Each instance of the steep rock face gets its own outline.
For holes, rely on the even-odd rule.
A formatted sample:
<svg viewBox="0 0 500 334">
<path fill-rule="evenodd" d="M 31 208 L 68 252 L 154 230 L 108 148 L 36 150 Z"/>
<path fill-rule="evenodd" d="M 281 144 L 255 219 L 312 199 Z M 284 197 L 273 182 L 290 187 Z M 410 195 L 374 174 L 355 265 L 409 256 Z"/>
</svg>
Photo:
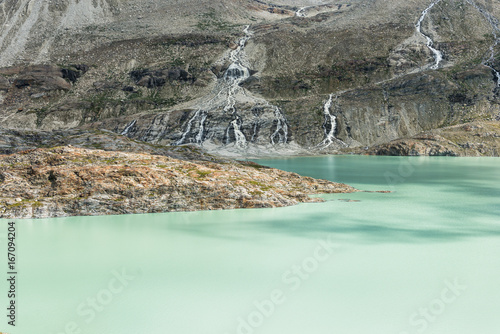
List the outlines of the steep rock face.
<svg viewBox="0 0 500 334">
<path fill-rule="evenodd" d="M 357 149 L 353 151 L 345 151 L 350 153 L 354 152 L 360 154 L 403 156 L 491 156 L 496 157 L 500 156 L 500 124 L 497 122 L 474 122 L 461 125 L 457 125 L 420 133 L 408 139 L 400 139 L 383 144 L 364 149 Z"/>
<path fill-rule="evenodd" d="M 353 188 L 346 185 L 323 180 L 318 180 L 249 163 L 218 164 L 207 162 L 188 162 L 154 155 L 112 152 L 65 147 L 50 149 L 38 149 L 0 157 L 0 218 L 37 218 L 81 215 L 99 215 L 223 209 L 277 207 L 292 205 L 302 202 L 314 202 L 320 199 L 310 198 L 307 194 L 353 192 Z"/>
<path fill-rule="evenodd" d="M 335 5 L 309 1 L 278 1 L 225 0 L 217 3 L 189 1 L 94 1 L 82 10 L 85 15 L 68 27 L 69 17 L 86 2 L 68 0 L 45 3 L 25 0 L 3 2 L 4 40 L 0 39 L 0 53 L 10 54 L 13 45 L 23 45 L 24 59 L 15 67 L 4 68 L 0 73 L 1 122 L 6 128 L 52 130 L 79 128 L 88 129 L 103 128 L 146 142 L 164 145 L 196 144 L 216 154 L 267 154 L 309 152 L 329 152 L 348 147 L 379 145 L 396 139 L 412 137 L 420 132 L 475 120 L 495 121 L 500 112 L 496 53 L 499 30 L 495 18 L 500 12 L 500 6 L 492 2 L 467 0 L 417 1 L 348 1 Z M 59 63 L 63 69 L 77 70 L 73 64 L 88 64 L 88 71 L 77 76 L 70 72 L 57 79 L 61 86 L 52 93 L 29 91 L 17 77 L 29 63 Z M 26 43 L 16 43 L 15 33 L 27 35 Z M 324 146 L 327 136 L 334 136 L 335 140 Z M 325 106 L 331 95 L 333 100 L 325 113 Z M 67 48 L 70 39 L 79 41 Z M 21 68 L 17 74 L 9 74 L 15 68 Z M 15 64 L 6 60 L 3 65 Z"/>
</svg>

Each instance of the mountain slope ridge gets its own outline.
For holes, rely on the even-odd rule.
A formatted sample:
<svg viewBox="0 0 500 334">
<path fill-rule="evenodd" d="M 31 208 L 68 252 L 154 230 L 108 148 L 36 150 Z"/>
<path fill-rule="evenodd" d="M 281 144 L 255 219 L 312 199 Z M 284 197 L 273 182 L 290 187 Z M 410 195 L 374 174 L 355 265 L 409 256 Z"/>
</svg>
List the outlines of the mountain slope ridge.
<svg viewBox="0 0 500 334">
<path fill-rule="evenodd" d="M 102 128 L 125 134 L 132 138 L 162 145 L 196 142 L 211 152 L 222 155 L 271 155 L 281 153 L 326 153 L 342 149 L 345 142 L 349 147 L 377 145 L 424 131 L 474 120 L 495 121 L 500 112 L 498 105 L 496 67 L 497 26 L 494 18 L 500 11 L 500 6 L 489 2 L 465 0 L 419 1 L 344 1 L 336 5 L 323 1 L 269 3 L 257 1 L 227 1 L 209 5 L 202 11 L 190 11 L 197 1 L 163 3 L 151 0 L 140 4 L 133 1 L 100 1 L 90 12 L 102 21 L 75 22 L 75 27 L 63 29 L 62 38 L 53 37 L 23 62 L 37 63 L 43 60 L 71 70 L 75 64 L 86 64 L 89 68 L 66 90 L 40 91 L 36 83 L 18 88 L 14 82 L 27 79 L 18 75 L 0 77 L 3 122 L 8 128 L 33 129 Z M 236 81 L 226 93 L 222 93 L 231 64 L 241 64 L 250 72 Z M 51 16 L 74 12 L 74 1 L 56 1 Z M 77 52 L 65 49 L 69 36 L 78 37 Z M 212 91 L 228 102 L 206 104 Z M 330 106 L 329 122 L 323 111 L 331 93 L 336 97 Z M 25 0 L 18 8 L 9 0 L 2 5 L 19 10 L 28 2 L 35 6 L 38 2 Z M 331 132 L 340 141 L 318 147 Z M 244 38 L 238 60 L 229 56 Z M 4 13 L 2 36 L 10 35 L 6 24 Z M 250 37 L 245 39 L 244 26 L 249 26 Z M 443 57 L 438 62 L 433 48 Z M 2 39 L 0 52 L 6 51 Z M 278 144 L 275 139 L 278 132 L 281 136 Z M 185 18 L 178 14 L 190 12 Z M 61 26 L 63 19 L 53 23 Z"/>
</svg>

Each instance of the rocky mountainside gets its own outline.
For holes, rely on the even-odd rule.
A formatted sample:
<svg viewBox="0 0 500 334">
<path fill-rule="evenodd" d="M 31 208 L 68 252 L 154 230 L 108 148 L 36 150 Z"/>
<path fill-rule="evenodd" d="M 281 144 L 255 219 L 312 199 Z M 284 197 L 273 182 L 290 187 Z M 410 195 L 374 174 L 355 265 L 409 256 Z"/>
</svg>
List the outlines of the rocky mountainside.
<svg viewBox="0 0 500 334">
<path fill-rule="evenodd" d="M 485 156 L 492 156 L 496 157 L 500 156 L 500 122 L 474 122 L 461 125 L 458 125 L 422 132 L 410 138 L 397 139 L 388 143 L 377 145 L 368 148 L 356 148 L 345 151 L 350 153 L 376 155 L 405 156 L 468 156 L 472 157 Z"/>
<path fill-rule="evenodd" d="M 107 151 L 115 151 L 135 153 L 145 153 L 170 157 L 177 159 L 189 161 L 208 161 L 220 163 L 229 163 L 233 161 L 208 154 L 203 150 L 193 145 L 171 146 L 156 145 L 149 143 L 135 140 L 108 130 L 80 130 L 76 129 L 47 131 L 31 130 L 6 130 L 0 128 L 0 154 L 11 154 L 20 152 L 37 148 L 49 148 L 61 145 L 90 149 L 99 149 Z"/>
<path fill-rule="evenodd" d="M 5 0 L 0 5 L 0 124 L 4 129 L 24 131 L 109 131 L 149 145 L 168 146 L 194 145 L 215 155 L 245 156 L 333 152 L 381 145 L 398 139 L 411 138 L 421 133 L 472 122 L 480 126 L 497 123 L 500 116 L 499 102 L 500 66 L 498 53 L 500 4 L 490 0 L 349 0 L 337 2 L 308 0 L 223 0 L 219 1 L 135 0 Z M 485 149 L 486 155 L 498 155 L 498 150 Z M 498 134 L 498 127 L 491 125 L 491 131 Z"/>
<path fill-rule="evenodd" d="M 60 147 L 51 149 L 37 149 L 0 157 L 0 218 L 40 218 L 49 217 L 144 213 L 241 208 L 256 208 L 288 206 L 303 202 L 322 201 L 307 195 L 319 193 L 338 193 L 355 192 L 353 188 L 343 184 L 309 178 L 247 162 L 235 163 L 189 162 L 156 155 L 92 150 L 70 147 Z"/>
</svg>

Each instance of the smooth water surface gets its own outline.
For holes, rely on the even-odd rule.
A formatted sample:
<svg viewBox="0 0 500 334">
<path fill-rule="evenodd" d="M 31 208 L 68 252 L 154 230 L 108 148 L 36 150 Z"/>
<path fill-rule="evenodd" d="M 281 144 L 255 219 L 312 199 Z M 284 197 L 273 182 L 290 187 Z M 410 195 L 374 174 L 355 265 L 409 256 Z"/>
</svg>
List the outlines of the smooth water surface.
<svg viewBox="0 0 500 334">
<path fill-rule="evenodd" d="M 7 326 L 7 284 L 3 278 L 0 284 L 1 303 L 5 314 L 0 321 L 0 331 L 12 334 L 59 333 L 106 334 L 200 334 L 305 334 L 372 334 L 437 333 L 442 334 L 499 333 L 500 327 L 500 183 L 500 158 L 425 158 L 329 156 L 325 157 L 264 160 L 260 163 L 310 176 L 344 182 L 364 190 L 392 190 L 388 193 L 365 192 L 352 194 L 321 195 L 327 202 L 275 209 L 239 210 L 102 217 L 81 217 L 41 220 L 17 220 L 18 310 L 16 327 Z M 6 223 L 3 219 L 0 234 L 0 267 L 6 276 Z"/>
</svg>

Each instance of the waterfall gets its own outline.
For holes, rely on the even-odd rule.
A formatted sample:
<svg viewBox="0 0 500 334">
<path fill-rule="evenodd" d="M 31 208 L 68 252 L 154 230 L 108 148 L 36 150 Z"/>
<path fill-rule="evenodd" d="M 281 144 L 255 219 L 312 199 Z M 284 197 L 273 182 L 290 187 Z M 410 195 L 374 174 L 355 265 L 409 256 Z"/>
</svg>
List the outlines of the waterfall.
<svg viewBox="0 0 500 334">
<path fill-rule="evenodd" d="M 205 129 L 205 124 L 204 124 L 207 117 L 207 113 L 202 111 L 200 113 L 199 129 L 198 132 L 195 138 L 195 142 L 200 144 L 202 143 L 204 138 L 203 137 Z"/>
<path fill-rule="evenodd" d="M 274 115 L 276 119 L 276 129 L 273 133 L 270 138 L 273 145 L 277 143 L 282 144 L 286 144 L 288 139 L 288 127 L 286 119 L 284 115 L 280 109 L 276 106 L 274 108 Z M 276 136 L 278 140 L 276 142 Z"/>
<path fill-rule="evenodd" d="M 325 122 L 323 124 L 324 134 L 325 136 L 324 141 L 329 143 L 333 142 L 333 139 L 335 139 L 336 125 L 336 116 L 335 116 L 330 113 L 330 109 L 333 101 L 333 94 L 329 94 L 329 98 L 325 104 L 323 109 L 325 118 Z M 329 120 L 330 122 L 330 126 L 329 130 L 327 127 L 328 123 Z"/>
<path fill-rule="evenodd" d="M 421 25 L 428 13 L 435 5 L 441 1 L 442 0 L 434 0 L 422 13 L 415 27 L 416 27 L 416 31 L 425 38 L 427 42 L 426 44 L 429 49 L 433 53 L 435 61 L 434 66 L 433 64 L 430 68 L 436 70 L 439 66 L 439 65 L 443 58 L 442 53 L 438 50 L 433 47 L 434 44 L 431 38 L 423 33 L 421 30 Z"/>
<path fill-rule="evenodd" d="M 324 136 L 323 141 L 316 146 L 320 149 L 325 149 L 331 145 L 331 144 L 336 143 L 343 147 L 348 147 L 348 145 L 341 140 L 335 137 L 335 134 L 337 130 L 337 124 L 335 115 L 331 114 L 330 110 L 333 102 L 333 94 L 330 94 L 328 99 L 325 103 L 323 109 L 324 117 L 325 119 L 323 124 Z"/>
<path fill-rule="evenodd" d="M 207 113 L 199 108 L 195 113 L 193 117 L 189 120 L 186 128 L 181 137 L 174 145 L 179 145 L 183 144 L 187 142 L 193 142 L 198 144 L 202 144 L 204 138 L 204 134 L 205 128 L 204 124 L 207 117 Z M 197 120 L 199 129 L 194 139 L 186 140 L 187 137 L 190 133 L 193 127 L 193 125 Z"/>
<path fill-rule="evenodd" d="M 230 123 L 227 129 L 226 134 L 226 144 L 230 144 L 229 128 L 233 128 L 234 132 L 235 142 L 237 146 L 242 147 L 246 146 L 246 138 L 240 128 L 241 124 L 241 117 L 237 113 L 235 106 L 236 102 L 235 96 L 238 90 L 242 88 L 238 84 L 243 81 L 249 77 L 249 72 L 247 68 L 237 63 L 233 63 L 227 70 L 224 75 L 224 79 L 229 82 L 229 87 L 227 91 L 227 101 L 224 107 L 224 112 L 231 112 L 233 119 Z"/>
<path fill-rule="evenodd" d="M 194 143 L 202 145 L 205 140 L 215 138 L 206 127 L 205 122 L 209 114 L 215 113 L 214 117 L 227 119 L 228 123 L 220 139 L 224 145 L 234 144 L 238 149 L 247 148 L 248 140 L 244 132 L 244 120 L 238 109 L 239 104 L 243 101 L 247 104 L 252 103 L 254 108 L 260 106 L 267 107 L 272 110 L 273 116 L 272 134 L 269 139 L 271 144 L 287 143 L 289 134 L 288 124 L 282 111 L 261 98 L 253 96 L 240 85 L 251 76 L 250 71 L 245 55 L 244 48 L 253 34 L 250 30 L 250 26 L 246 26 L 243 31 L 245 36 L 239 39 L 237 45 L 223 60 L 228 61 L 229 65 L 222 75 L 217 81 L 211 93 L 204 98 L 197 106 L 197 110 L 186 124 L 180 139 L 176 141 L 175 146 L 187 143 Z M 246 120 L 249 126 L 253 127 L 253 134 L 250 142 L 257 143 L 257 135 L 261 122 L 258 115 L 254 114 L 254 120 Z"/>
<path fill-rule="evenodd" d="M 235 141 L 236 145 L 240 147 L 244 147 L 246 144 L 246 138 L 240 128 L 240 124 L 239 119 L 234 119 L 231 123 L 231 124 L 233 128 L 235 137 Z"/>
<path fill-rule="evenodd" d="M 121 133 L 121 135 L 127 135 L 132 127 L 137 123 L 137 120 L 134 120 L 128 124 Z"/>
<path fill-rule="evenodd" d="M 310 7 L 311 6 L 306 6 L 308 7 L 302 7 L 295 12 L 295 16 L 300 17 L 306 17 L 305 12 L 306 9 Z"/>
<path fill-rule="evenodd" d="M 249 26 L 246 26 L 243 31 L 246 35 L 239 40 L 237 47 L 229 53 L 229 58 L 230 64 L 223 76 L 216 84 L 212 97 L 200 105 L 193 117 L 189 120 L 181 138 L 174 144 L 179 145 L 189 142 L 193 142 L 198 144 L 202 144 L 204 140 L 205 124 L 208 112 L 221 109 L 226 113 L 231 113 L 232 119 L 229 123 L 226 133 L 226 144 L 229 144 L 228 130 L 233 127 L 237 146 L 244 146 L 246 143 L 246 139 L 241 129 L 241 118 L 238 114 L 235 106 L 236 102 L 236 96 L 242 89 L 239 85 L 250 76 L 250 72 L 248 68 L 243 65 L 242 53 L 245 45 L 252 35 L 249 30 Z M 188 137 L 196 123 L 198 127 L 198 132 L 193 140 Z"/>
<path fill-rule="evenodd" d="M 232 86 L 235 83 L 239 83 L 243 81 L 249 77 L 250 76 L 249 71 L 248 69 L 237 62 L 233 63 L 232 63 L 226 71 L 224 75 L 224 79 L 229 82 L 230 82 Z"/>
<path fill-rule="evenodd" d="M 258 130 L 258 124 L 259 123 L 255 122 L 253 124 L 253 132 L 251 140 L 251 142 L 255 142 L 257 138 Z"/>
<path fill-rule="evenodd" d="M 240 147 L 244 147 L 247 143 L 246 138 L 241 129 L 241 117 L 238 115 L 235 107 L 236 101 L 235 95 L 242 89 L 239 85 L 251 75 L 249 69 L 242 64 L 241 54 L 247 42 L 250 38 L 251 34 L 249 31 L 249 26 L 246 26 L 244 30 L 245 36 L 240 40 L 236 49 L 231 52 L 229 58 L 232 62 L 224 74 L 224 79 L 227 83 L 227 101 L 223 111 L 232 113 L 233 118 L 228 127 L 226 134 L 226 144 L 229 144 L 229 129 L 232 128 L 234 132 L 235 144 Z"/>
<path fill-rule="evenodd" d="M 245 35 L 242 39 L 239 40 L 237 48 L 233 50 L 230 54 L 230 61 L 233 63 L 237 63 L 240 59 L 240 55 L 249 39 L 251 38 L 252 34 L 249 30 L 250 26 L 248 24 L 244 29 L 243 31 Z"/>
<path fill-rule="evenodd" d="M 488 59 L 482 62 L 483 65 L 491 69 L 496 77 L 497 87 L 500 87 L 500 74 L 494 67 L 495 52 L 495 48 L 499 42 L 499 32 L 500 34 L 499 24 L 498 20 L 493 16 L 486 10 L 480 7 L 476 4 L 474 0 L 467 0 L 467 2 L 473 6 L 479 13 L 483 15 L 490 25 L 492 29 L 492 33 L 494 37 L 494 43 L 489 47 L 490 54 Z"/>
</svg>

